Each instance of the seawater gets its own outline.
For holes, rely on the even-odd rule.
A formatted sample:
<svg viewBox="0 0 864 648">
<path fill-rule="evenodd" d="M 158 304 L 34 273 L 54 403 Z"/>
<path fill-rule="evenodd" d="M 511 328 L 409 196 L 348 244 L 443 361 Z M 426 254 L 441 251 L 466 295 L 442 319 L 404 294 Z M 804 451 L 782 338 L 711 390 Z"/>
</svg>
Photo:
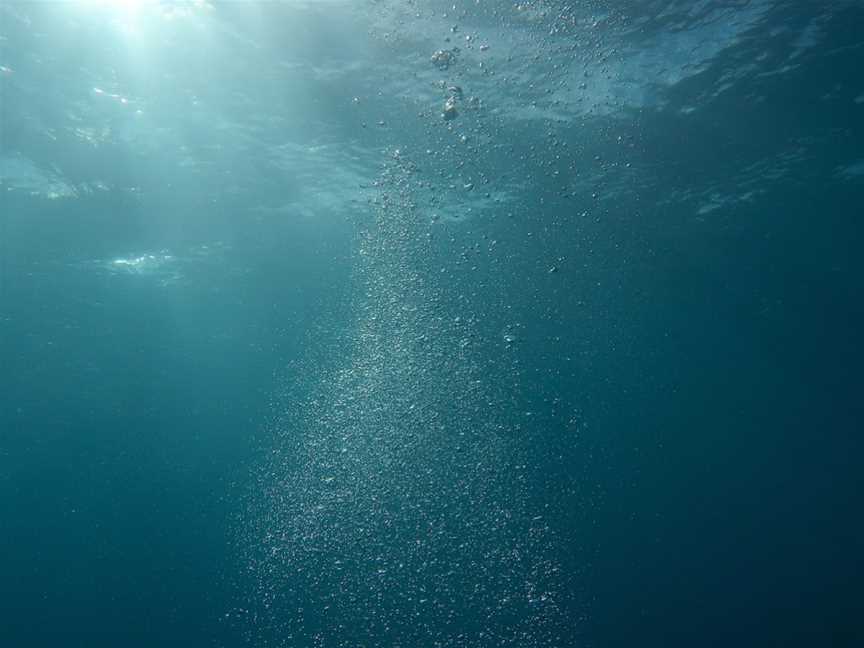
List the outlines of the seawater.
<svg viewBox="0 0 864 648">
<path fill-rule="evenodd" d="M 430 646 L 854 646 L 860 644 L 860 366 L 864 82 L 860 76 L 864 7 L 860 1 L 436 2 L 262 2 L 81 0 L 66 2 L 5 2 L 0 11 L 0 646 Z"/>
</svg>

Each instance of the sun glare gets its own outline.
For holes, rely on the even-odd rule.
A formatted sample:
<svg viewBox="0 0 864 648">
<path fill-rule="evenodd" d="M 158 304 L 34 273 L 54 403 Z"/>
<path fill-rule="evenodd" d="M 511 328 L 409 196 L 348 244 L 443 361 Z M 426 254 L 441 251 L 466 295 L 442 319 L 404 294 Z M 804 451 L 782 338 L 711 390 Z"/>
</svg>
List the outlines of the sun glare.
<svg viewBox="0 0 864 648">
<path fill-rule="evenodd" d="M 146 6 L 156 4 L 159 0 L 79 0 L 80 3 L 86 7 L 97 9 L 111 9 L 117 11 L 121 11 L 124 13 L 136 13 Z"/>
<path fill-rule="evenodd" d="M 111 8 L 121 10 L 127 12 L 135 12 L 139 10 L 143 7 L 149 4 L 155 4 L 159 0 L 80 0 L 81 3 L 87 6 L 98 8 Z"/>
<path fill-rule="evenodd" d="M 143 10 L 158 5 L 158 0 L 78 0 L 79 5 L 88 10 L 96 11 L 113 15 L 125 25 L 130 26 L 138 22 L 139 17 L 143 14 Z"/>
<path fill-rule="evenodd" d="M 190 0 L 166 2 L 162 0 L 76 0 L 75 4 L 86 9 L 100 11 L 122 16 L 127 20 L 133 19 L 148 13 L 170 17 L 190 15 L 199 11 L 212 8 L 208 0 Z"/>
</svg>

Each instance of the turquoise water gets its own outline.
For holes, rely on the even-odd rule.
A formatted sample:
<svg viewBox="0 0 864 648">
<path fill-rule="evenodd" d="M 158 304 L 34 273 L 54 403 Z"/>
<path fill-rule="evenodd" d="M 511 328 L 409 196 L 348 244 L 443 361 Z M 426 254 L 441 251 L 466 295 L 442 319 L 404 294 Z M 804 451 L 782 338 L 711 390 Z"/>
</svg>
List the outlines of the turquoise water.
<svg viewBox="0 0 864 648">
<path fill-rule="evenodd" d="M 0 646 L 259 646 L 386 647 L 861 646 L 861 405 L 864 164 L 864 3 L 852 1 L 378 2 L 81 1 L 0 3 Z"/>
</svg>

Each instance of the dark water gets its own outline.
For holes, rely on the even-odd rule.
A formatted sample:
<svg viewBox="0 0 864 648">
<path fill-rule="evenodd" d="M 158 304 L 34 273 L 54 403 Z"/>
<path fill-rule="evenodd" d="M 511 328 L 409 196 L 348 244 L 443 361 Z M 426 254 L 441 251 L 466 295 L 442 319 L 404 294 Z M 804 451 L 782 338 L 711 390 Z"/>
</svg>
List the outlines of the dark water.
<svg viewBox="0 0 864 648">
<path fill-rule="evenodd" d="M 864 3 L 859 1 L 549 2 L 0 2 L 0 646 L 664 646 L 864 646 L 862 578 L 862 207 L 864 198 Z"/>
</svg>

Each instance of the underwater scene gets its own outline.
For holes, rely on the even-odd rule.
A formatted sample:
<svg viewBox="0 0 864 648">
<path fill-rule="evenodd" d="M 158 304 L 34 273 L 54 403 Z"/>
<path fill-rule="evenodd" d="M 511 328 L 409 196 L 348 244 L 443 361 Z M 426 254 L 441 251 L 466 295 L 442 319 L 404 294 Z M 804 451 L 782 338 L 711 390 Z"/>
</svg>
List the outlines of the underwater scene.
<svg viewBox="0 0 864 648">
<path fill-rule="evenodd" d="M 0 648 L 373 648 L 864 647 L 864 343 L 864 0 L 1 0 L 0 5 Z"/>
</svg>

